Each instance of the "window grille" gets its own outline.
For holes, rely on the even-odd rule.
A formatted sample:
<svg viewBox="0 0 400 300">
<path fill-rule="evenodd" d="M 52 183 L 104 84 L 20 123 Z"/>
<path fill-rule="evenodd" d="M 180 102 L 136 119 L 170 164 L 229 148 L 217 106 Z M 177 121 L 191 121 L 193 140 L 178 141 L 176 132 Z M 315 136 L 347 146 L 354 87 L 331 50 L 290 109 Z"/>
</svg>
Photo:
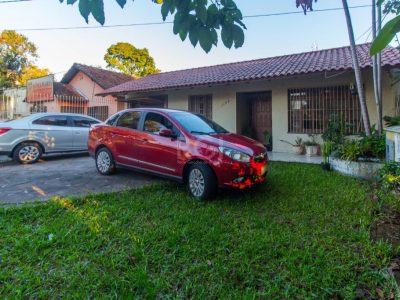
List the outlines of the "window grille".
<svg viewBox="0 0 400 300">
<path fill-rule="evenodd" d="M 361 112 L 358 97 L 352 92 L 348 86 L 336 86 L 332 87 L 314 88 L 292 89 L 288 90 L 288 127 L 290 133 L 319 134 L 323 132 L 327 127 L 329 119 L 334 118 L 344 123 L 347 134 L 354 134 L 362 132 L 362 123 Z"/>
</svg>

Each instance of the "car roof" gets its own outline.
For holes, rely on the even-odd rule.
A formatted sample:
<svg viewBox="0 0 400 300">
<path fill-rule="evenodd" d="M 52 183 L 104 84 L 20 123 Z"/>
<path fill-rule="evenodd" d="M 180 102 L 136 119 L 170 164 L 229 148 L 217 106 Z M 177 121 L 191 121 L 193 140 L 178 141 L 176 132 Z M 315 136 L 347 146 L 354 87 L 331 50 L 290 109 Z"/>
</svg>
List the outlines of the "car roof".
<svg viewBox="0 0 400 300">
<path fill-rule="evenodd" d="M 25 117 L 29 119 L 35 118 L 49 116 L 64 116 L 62 115 L 68 116 L 72 116 L 87 117 L 92 119 L 96 119 L 92 117 L 87 115 L 74 113 L 60 113 L 56 112 L 52 113 L 50 112 L 46 112 L 48 113 L 33 113 L 29 116 Z"/>
<path fill-rule="evenodd" d="M 125 111 L 135 111 L 152 112 L 168 113 L 179 112 L 189 112 L 185 110 L 174 109 L 166 108 L 153 108 L 149 107 L 151 108 L 132 108 L 124 110 Z"/>
</svg>

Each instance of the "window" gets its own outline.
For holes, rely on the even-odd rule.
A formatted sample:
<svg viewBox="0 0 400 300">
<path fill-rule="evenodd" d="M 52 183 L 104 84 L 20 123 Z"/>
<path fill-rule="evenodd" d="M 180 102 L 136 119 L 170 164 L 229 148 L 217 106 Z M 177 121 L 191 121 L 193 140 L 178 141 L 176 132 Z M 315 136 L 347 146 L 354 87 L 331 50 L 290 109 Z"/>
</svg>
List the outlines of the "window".
<svg viewBox="0 0 400 300">
<path fill-rule="evenodd" d="M 107 125 L 112 125 L 110 126 L 114 125 L 114 124 L 119 117 L 120 115 L 120 113 L 118 113 L 109 118 L 106 122 Z"/>
<path fill-rule="evenodd" d="M 125 112 L 118 120 L 116 126 L 120 127 L 124 127 L 137 130 L 140 119 L 140 113 L 138 112 Z"/>
<path fill-rule="evenodd" d="M 210 119 L 212 119 L 212 95 L 195 95 L 193 96 L 189 96 L 189 111 L 200 114 Z"/>
<path fill-rule="evenodd" d="M 61 106 L 61 113 L 71 113 L 84 114 L 84 107 L 78 106 Z"/>
<path fill-rule="evenodd" d="M 104 121 L 108 118 L 109 114 L 109 107 L 107 106 L 96 106 L 92 107 L 89 107 L 88 110 L 88 115 L 94 118 Z"/>
<path fill-rule="evenodd" d="M 48 116 L 37 119 L 31 123 L 37 125 L 58 126 L 68 126 L 68 123 L 67 116 Z"/>
<path fill-rule="evenodd" d="M 144 131 L 147 132 L 154 134 L 159 134 L 159 132 L 163 129 L 170 129 L 176 136 L 180 136 L 180 132 L 179 131 L 168 118 L 156 113 L 148 113 L 145 120 L 144 125 Z"/>
<path fill-rule="evenodd" d="M 186 112 L 172 112 L 171 114 L 179 124 L 185 128 L 189 132 L 195 134 L 200 134 L 198 135 L 205 134 L 227 133 L 229 132 L 216 123 L 208 119 L 203 116 L 190 113 Z"/>
<path fill-rule="evenodd" d="M 72 117 L 73 121 L 75 127 L 88 128 L 93 124 L 98 124 L 99 122 L 95 120 L 83 117 Z"/>
<path fill-rule="evenodd" d="M 314 88 L 300 89 L 290 89 L 288 92 L 288 109 L 289 133 L 296 133 L 318 134 L 323 132 L 326 128 L 330 118 L 337 118 L 346 124 L 346 134 L 353 134 L 362 132 L 362 121 L 358 97 L 352 93 L 348 86 L 337 86 L 335 87 Z"/>
</svg>

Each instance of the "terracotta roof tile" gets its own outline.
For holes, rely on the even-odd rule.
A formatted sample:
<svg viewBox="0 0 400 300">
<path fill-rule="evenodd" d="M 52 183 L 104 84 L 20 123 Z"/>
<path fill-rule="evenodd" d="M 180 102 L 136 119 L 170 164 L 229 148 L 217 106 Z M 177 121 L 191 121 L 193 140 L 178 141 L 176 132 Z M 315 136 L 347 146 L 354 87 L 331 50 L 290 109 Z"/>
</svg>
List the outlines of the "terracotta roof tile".
<svg viewBox="0 0 400 300">
<path fill-rule="evenodd" d="M 76 63 L 75 62 L 69 70 L 64 76 L 61 81 L 62 83 L 67 84 L 71 81 L 74 76 L 80 71 L 87 75 L 89 77 L 95 82 L 100 85 L 103 89 L 107 89 L 112 87 L 126 82 L 132 80 L 132 77 L 129 76 L 122 73 L 116 72 L 111 71 L 100 68 L 85 65 Z"/>
<path fill-rule="evenodd" d="M 101 94 L 103 95 L 130 92 L 144 92 L 176 88 L 235 82 L 256 79 L 266 79 L 328 71 L 334 71 L 349 70 L 353 69 L 351 56 L 350 47 L 336 48 L 268 58 L 191 69 L 162 73 L 155 75 L 150 75 L 140 79 L 132 80 L 108 89 Z M 387 48 L 382 53 L 382 67 L 391 67 L 400 66 L 400 50 L 393 48 Z M 357 51 L 359 58 L 361 68 L 372 67 L 372 62 L 369 52 L 370 44 L 357 45 Z"/>
<path fill-rule="evenodd" d="M 59 97 L 63 99 L 67 99 L 67 98 L 81 101 L 84 100 L 86 101 L 87 99 L 85 98 L 77 91 L 71 86 L 58 82 L 53 82 L 54 95 Z"/>
</svg>

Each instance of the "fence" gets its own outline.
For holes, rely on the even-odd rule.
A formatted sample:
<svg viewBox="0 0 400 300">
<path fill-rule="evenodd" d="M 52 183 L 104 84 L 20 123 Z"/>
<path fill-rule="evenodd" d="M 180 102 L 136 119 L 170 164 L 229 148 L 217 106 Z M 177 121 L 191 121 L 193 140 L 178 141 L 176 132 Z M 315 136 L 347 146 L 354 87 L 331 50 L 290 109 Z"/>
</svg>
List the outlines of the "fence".
<svg viewBox="0 0 400 300">
<path fill-rule="evenodd" d="M 60 95 L 55 94 L 52 100 L 46 100 L 52 97 L 35 97 L 35 100 L 28 100 L 25 95 L 24 97 L 17 93 L 3 93 L 0 97 L 0 121 L 3 121 L 27 116 L 31 114 L 43 112 L 72 113 L 87 115 L 98 119 L 104 121 L 110 116 L 121 110 L 125 109 L 125 103 L 116 101 L 115 99 L 108 97 L 94 97 L 89 100 L 83 97 Z"/>
</svg>

